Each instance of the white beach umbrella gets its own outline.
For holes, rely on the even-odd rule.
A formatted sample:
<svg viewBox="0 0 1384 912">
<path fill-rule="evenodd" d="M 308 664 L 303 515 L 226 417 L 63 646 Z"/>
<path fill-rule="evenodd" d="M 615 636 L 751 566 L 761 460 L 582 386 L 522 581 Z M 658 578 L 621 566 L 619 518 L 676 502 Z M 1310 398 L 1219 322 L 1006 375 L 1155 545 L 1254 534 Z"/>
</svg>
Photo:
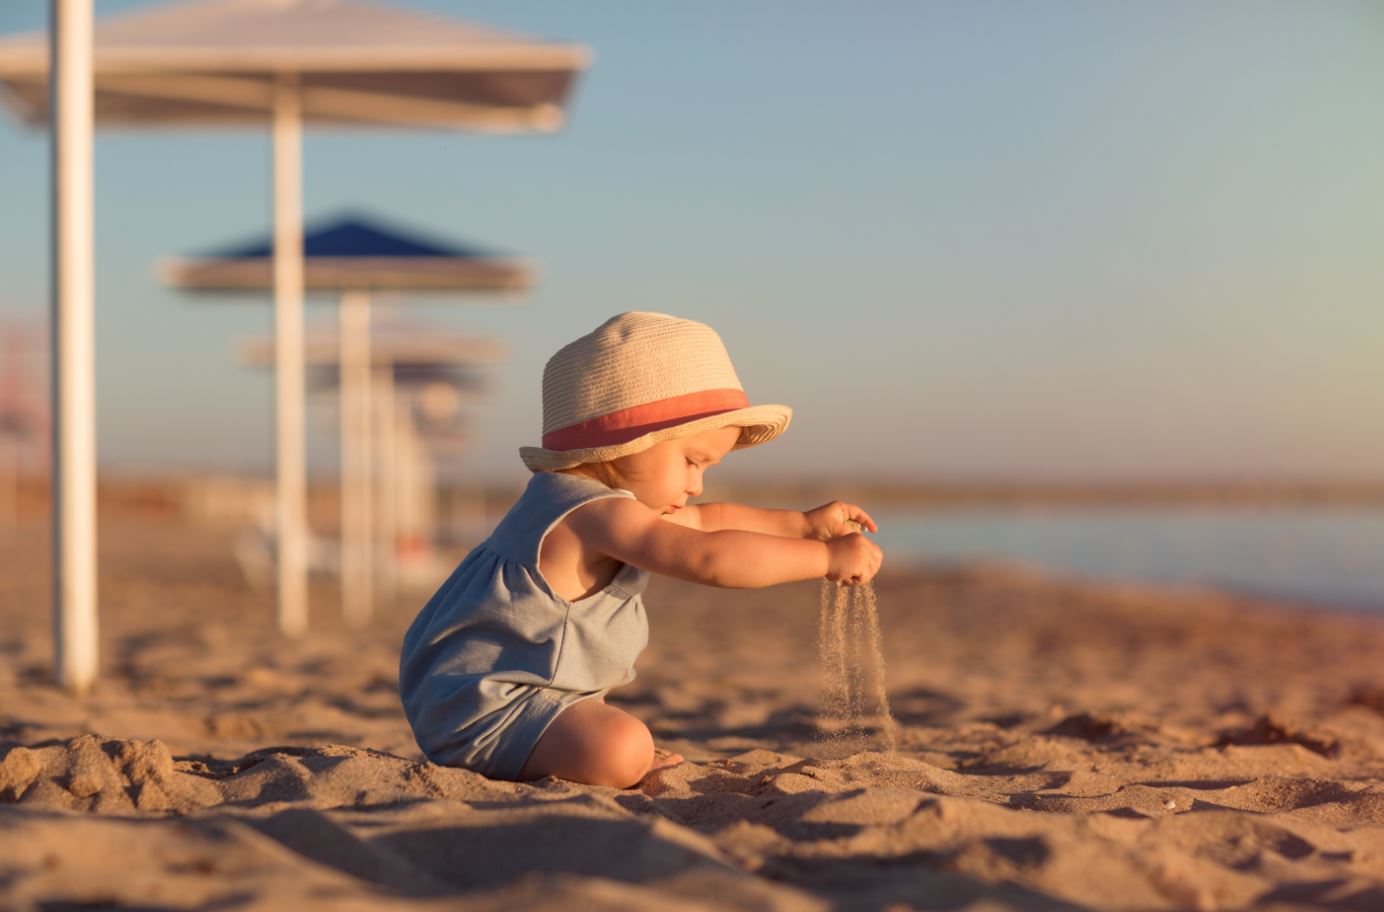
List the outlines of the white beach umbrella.
<svg viewBox="0 0 1384 912">
<path fill-rule="evenodd" d="M 166 127 L 273 124 L 273 170 L 276 405 L 280 626 L 294 636 L 306 627 L 305 516 L 302 337 L 301 126 L 440 128 L 506 133 L 556 130 L 575 78 L 590 56 L 581 46 L 550 43 L 450 20 L 340 0 L 199 0 L 113 16 L 92 28 L 89 2 L 54 0 L 54 102 L 50 109 L 48 38 L 41 33 L 0 40 L 0 99 L 29 124 L 55 123 L 55 311 L 62 310 L 54 343 L 57 416 L 61 445 L 55 449 L 57 615 L 75 618 L 84 634 L 64 653 L 63 638 L 73 631 L 60 620 L 59 678 L 79 690 L 92 680 L 95 666 L 94 513 L 94 420 L 91 342 L 90 132 L 92 121 L 104 125 Z"/>
</svg>

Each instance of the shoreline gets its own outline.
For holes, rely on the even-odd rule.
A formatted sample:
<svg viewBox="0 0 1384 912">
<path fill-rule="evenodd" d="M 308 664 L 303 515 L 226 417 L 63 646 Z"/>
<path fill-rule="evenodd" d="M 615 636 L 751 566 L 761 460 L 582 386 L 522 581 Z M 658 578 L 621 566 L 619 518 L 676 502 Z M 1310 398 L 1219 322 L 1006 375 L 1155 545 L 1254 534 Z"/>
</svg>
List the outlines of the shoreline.
<svg viewBox="0 0 1384 912">
<path fill-rule="evenodd" d="M 1384 621 L 1384 601 L 1333 601 L 1328 597 L 1312 596 L 1245 585 L 1222 585 L 1171 580 L 1156 580 L 1073 571 L 1020 558 L 995 557 L 972 559 L 926 559 L 910 555 L 896 556 L 891 551 L 889 564 L 898 573 L 925 575 L 974 572 L 1027 576 L 1055 585 L 1072 585 L 1094 590 L 1111 589 L 1144 591 L 1150 597 L 1223 597 L 1253 603 L 1256 610 L 1276 611 L 1313 617 L 1338 615 L 1351 618 Z"/>
</svg>

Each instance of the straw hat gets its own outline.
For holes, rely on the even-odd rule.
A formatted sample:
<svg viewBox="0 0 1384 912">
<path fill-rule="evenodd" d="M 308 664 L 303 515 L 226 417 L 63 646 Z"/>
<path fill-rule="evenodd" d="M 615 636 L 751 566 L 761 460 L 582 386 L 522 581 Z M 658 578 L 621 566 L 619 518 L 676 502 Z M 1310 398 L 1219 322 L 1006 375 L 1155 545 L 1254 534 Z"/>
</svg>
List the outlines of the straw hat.
<svg viewBox="0 0 1384 912">
<path fill-rule="evenodd" d="M 607 461 L 642 451 L 663 441 L 730 426 L 742 428 L 735 449 L 758 445 L 779 436 L 788 426 L 793 411 L 785 405 L 750 405 L 720 337 L 706 324 L 656 313 L 628 312 L 611 318 L 591 333 L 563 347 L 546 363 L 543 380 L 543 446 L 520 448 L 521 459 L 533 471 L 557 470 L 587 463 Z"/>
</svg>

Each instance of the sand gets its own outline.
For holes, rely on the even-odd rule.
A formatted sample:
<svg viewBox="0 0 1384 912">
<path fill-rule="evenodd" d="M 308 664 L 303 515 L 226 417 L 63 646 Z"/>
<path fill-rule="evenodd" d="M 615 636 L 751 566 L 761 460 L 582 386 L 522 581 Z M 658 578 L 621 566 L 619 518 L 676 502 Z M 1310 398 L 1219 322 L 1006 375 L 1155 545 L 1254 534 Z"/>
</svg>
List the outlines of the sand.
<svg viewBox="0 0 1384 912">
<path fill-rule="evenodd" d="M 817 583 L 757 591 L 719 591 L 657 579 L 646 594 L 653 634 L 636 682 L 610 698 L 650 724 L 658 741 L 689 759 L 625 791 L 559 782 L 504 783 L 422 762 L 395 697 L 397 645 L 423 593 L 386 611 L 365 631 L 342 630 L 331 586 L 314 588 L 311 638 L 289 643 L 276 636 L 266 600 L 241 582 L 224 535 L 164 521 L 102 516 L 103 681 L 91 696 L 76 699 L 51 687 L 46 530 L 31 525 L 0 548 L 0 907 L 27 910 L 103 905 L 147 908 L 778 909 L 1384 909 L 1384 622 L 1240 600 L 1211 592 L 1086 585 L 1002 567 L 903 569 L 893 561 L 876 581 L 898 749 L 831 756 L 817 736 Z"/>
<path fill-rule="evenodd" d="M 833 755 L 875 748 L 891 753 L 897 746 L 897 726 L 888 702 L 886 664 L 884 659 L 876 596 L 872 582 L 850 587 L 824 580 L 820 583 L 818 647 L 822 680 L 818 725 L 821 739 L 835 743 Z"/>
</svg>

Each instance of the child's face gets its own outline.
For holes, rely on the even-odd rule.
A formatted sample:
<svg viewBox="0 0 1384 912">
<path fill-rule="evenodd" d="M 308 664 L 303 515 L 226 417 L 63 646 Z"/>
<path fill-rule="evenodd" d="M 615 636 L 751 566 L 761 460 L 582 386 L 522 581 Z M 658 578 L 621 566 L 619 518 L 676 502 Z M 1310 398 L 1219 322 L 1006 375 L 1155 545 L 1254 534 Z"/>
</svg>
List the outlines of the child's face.
<svg viewBox="0 0 1384 912">
<path fill-rule="evenodd" d="M 646 450 L 614 461 L 614 465 L 629 490 L 634 493 L 640 502 L 661 514 L 671 514 L 687 504 L 689 498 L 697 496 L 703 491 L 702 478 L 707 468 L 718 463 L 733 447 L 740 435 L 739 427 L 728 427 L 705 432 L 692 436 L 664 441 Z"/>
</svg>

